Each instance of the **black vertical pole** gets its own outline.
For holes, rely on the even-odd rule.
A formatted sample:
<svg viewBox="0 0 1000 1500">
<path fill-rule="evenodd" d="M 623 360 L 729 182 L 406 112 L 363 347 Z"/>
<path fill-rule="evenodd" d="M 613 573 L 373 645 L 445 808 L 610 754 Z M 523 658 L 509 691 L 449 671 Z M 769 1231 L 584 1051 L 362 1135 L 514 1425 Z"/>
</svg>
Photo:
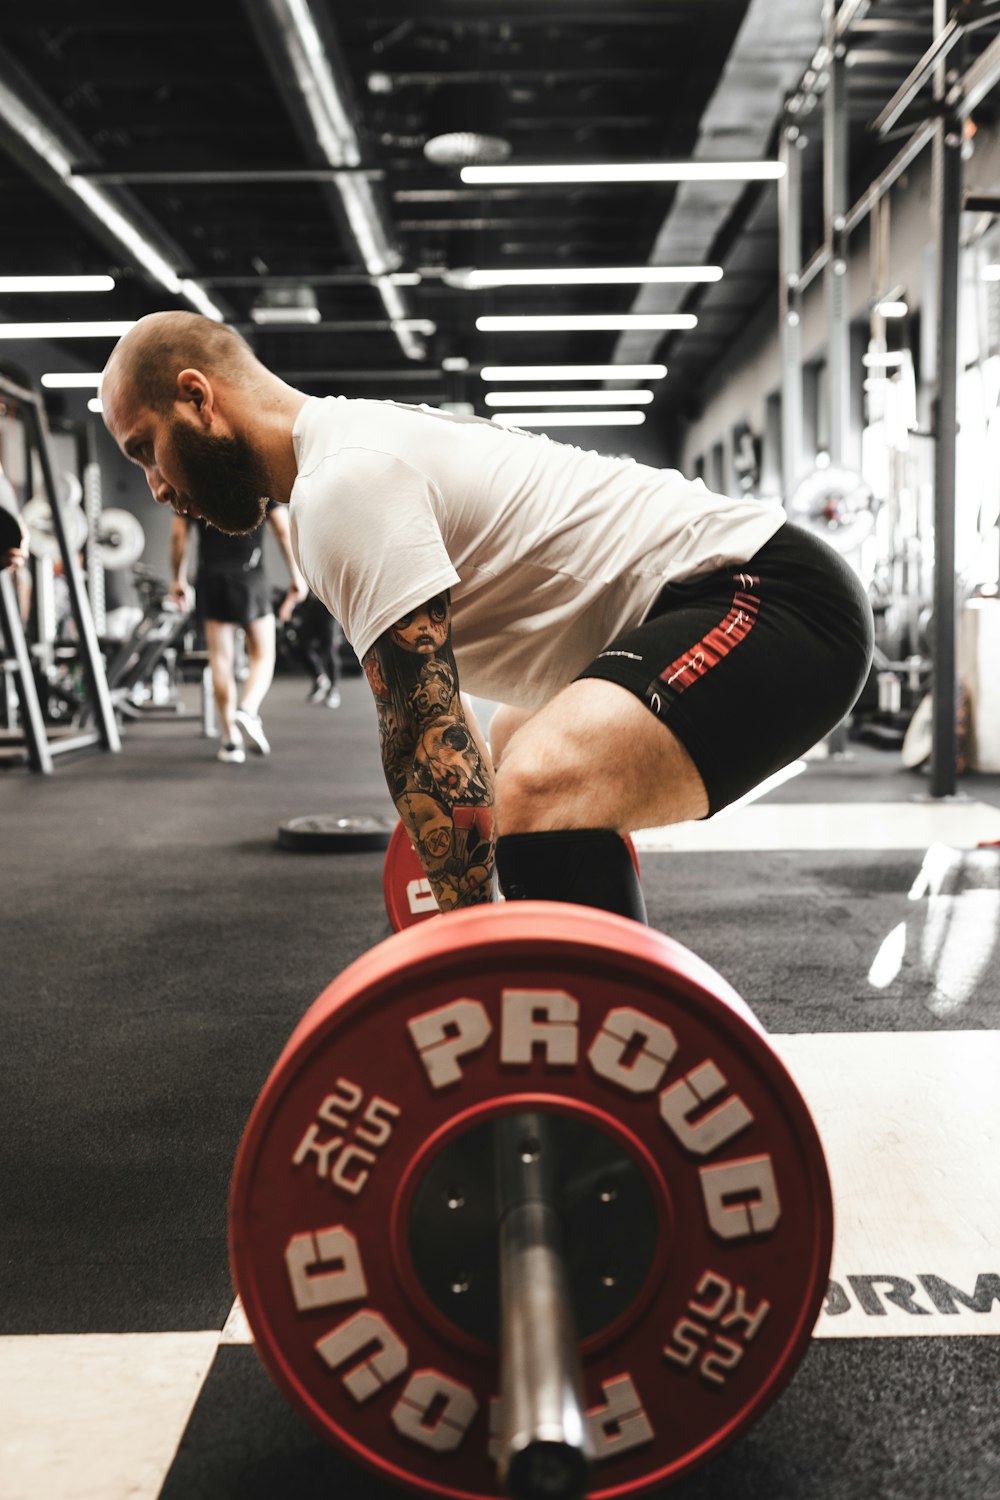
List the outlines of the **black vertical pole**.
<svg viewBox="0 0 1000 1500">
<path fill-rule="evenodd" d="M 934 607 L 933 730 L 931 765 L 931 796 L 953 796 L 956 790 L 957 608 L 955 565 L 956 497 L 956 446 L 958 382 L 958 327 L 960 288 L 960 232 L 963 190 L 962 121 L 951 115 L 939 125 L 943 135 L 938 208 L 939 255 L 938 358 L 936 415 Z"/>
</svg>

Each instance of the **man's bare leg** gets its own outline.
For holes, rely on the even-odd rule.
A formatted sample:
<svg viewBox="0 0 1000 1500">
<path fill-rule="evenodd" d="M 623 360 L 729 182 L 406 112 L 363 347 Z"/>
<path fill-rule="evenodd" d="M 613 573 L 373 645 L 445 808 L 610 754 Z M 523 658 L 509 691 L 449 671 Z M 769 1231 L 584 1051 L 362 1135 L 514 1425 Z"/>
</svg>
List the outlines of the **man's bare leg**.
<svg viewBox="0 0 1000 1500">
<path fill-rule="evenodd" d="M 275 617 L 271 614 L 256 618 L 245 627 L 245 637 L 249 672 L 243 687 L 242 708 L 253 717 L 259 716 L 261 705 L 273 681 L 276 650 L 275 642 L 276 636 Z"/>
<path fill-rule="evenodd" d="M 235 644 L 235 627 L 232 623 L 206 619 L 204 625 L 214 693 L 224 744 L 231 744 L 237 739 L 235 715 L 237 706 L 237 692 L 234 672 Z"/>
<path fill-rule="evenodd" d="M 623 834 L 639 829 L 706 817 L 710 806 L 702 779 L 684 745 L 630 691 L 601 679 L 586 679 L 571 684 L 512 733 L 502 752 L 496 779 L 496 822 L 499 835 L 559 829 L 605 828 Z"/>
</svg>

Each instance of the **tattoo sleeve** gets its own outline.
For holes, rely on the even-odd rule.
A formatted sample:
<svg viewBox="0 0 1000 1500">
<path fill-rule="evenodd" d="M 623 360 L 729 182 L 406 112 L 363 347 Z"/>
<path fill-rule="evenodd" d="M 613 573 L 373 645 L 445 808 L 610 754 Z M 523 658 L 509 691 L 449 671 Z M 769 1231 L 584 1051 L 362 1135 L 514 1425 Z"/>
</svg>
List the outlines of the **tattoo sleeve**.
<svg viewBox="0 0 1000 1500">
<path fill-rule="evenodd" d="M 439 907 L 444 911 L 491 901 L 493 885 L 493 772 L 486 749 L 467 719 L 459 693 L 458 672 L 452 647 L 450 597 L 443 593 L 400 619 L 384 633 L 364 657 L 363 665 L 376 700 L 383 765 L 390 794 L 422 862 Z"/>
</svg>

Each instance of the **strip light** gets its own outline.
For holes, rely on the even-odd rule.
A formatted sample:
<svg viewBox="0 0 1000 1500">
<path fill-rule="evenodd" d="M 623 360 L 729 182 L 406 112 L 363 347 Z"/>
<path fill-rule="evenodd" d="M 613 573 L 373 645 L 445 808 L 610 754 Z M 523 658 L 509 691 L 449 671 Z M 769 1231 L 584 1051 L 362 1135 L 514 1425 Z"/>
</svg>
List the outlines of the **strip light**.
<svg viewBox="0 0 1000 1500">
<path fill-rule="evenodd" d="M 785 164 L 775 161 L 739 162 L 700 162 L 519 166 L 519 165 L 464 167 L 460 173 L 461 181 L 471 185 L 582 183 L 676 182 L 687 181 L 776 181 L 785 175 Z"/>
<path fill-rule="evenodd" d="M 639 425 L 645 422 L 645 413 L 632 411 L 598 412 L 577 412 L 561 411 L 542 413 L 527 411 L 494 415 L 491 420 L 500 426 L 525 428 L 556 427 L 561 428 L 578 427 Z"/>
<path fill-rule="evenodd" d="M 66 372 L 64 373 L 46 373 L 41 376 L 41 383 L 44 388 L 53 389 L 99 389 L 103 377 L 101 372 Z"/>
<path fill-rule="evenodd" d="M 697 317 L 689 314 L 603 314 L 599 315 L 490 315 L 476 318 L 476 329 L 485 332 L 541 331 L 581 331 L 690 330 L 697 326 Z"/>
<path fill-rule="evenodd" d="M 645 266 L 644 267 L 566 268 L 493 270 L 471 269 L 449 273 L 448 280 L 470 290 L 504 286 L 699 283 L 717 282 L 724 276 L 721 267 L 707 266 L 702 267 L 686 266 L 669 267 Z"/>
<path fill-rule="evenodd" d="M 648 405 L 654 400 L 652 390 L 628 389 L 619 391 L 598 390 L 586 391 L 570 391 L 566 390 L 491 392 L 484 396 L 485 405 L 492 407 L 524 406 L 615 406 Z"/>
<path fill-rule="evenodd" d="M 96 322 L 58 322 L 0 323 L 0 339 L 8 340 L 19 339 L 111 338 L 119 338 L 135 326 L 135 321 L 100 321 Z"/>
<path fill-rule="evenodd" d="M 114 290 L 116 283 L 110 275 L 12 275 L 0 277 L 0 293 L 79 292 L 106 292 Z"/>
<path fill-rule="evenodd" d="M 667 367 L 661 364 L 571 364 L 558 365 L 484 366 L 479 373 L 482 380 L 499 382 L 541 380 L 550 381 L 623 379 L 648 380 L 662 380 L 667 375 Z"/>
</svg>

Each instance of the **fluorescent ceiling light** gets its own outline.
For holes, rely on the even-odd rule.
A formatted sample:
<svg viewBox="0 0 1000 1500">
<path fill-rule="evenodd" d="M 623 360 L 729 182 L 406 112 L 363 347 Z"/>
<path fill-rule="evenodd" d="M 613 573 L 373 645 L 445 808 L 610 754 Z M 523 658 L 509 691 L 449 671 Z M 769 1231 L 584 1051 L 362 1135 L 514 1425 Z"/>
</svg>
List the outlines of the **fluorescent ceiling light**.
<svg viewBox="0 0 1000 1500">
<path fill-rule="evenodd" d="M 531 411 L 506 413 L 492 416 L 491 420 L 498 425 L 526 428 L 551 427 L 579 427 L 639 425 L 645 422 L 645 413 L 629 411 L 611 412 L 560 412 L 540 413 Z"/>
<path fill-rule="evenodd" d="M 591 285 L 614 284 L 706 283 L 721 280 L 723 273 L 720 267 L 662 267 L 561 268 L 518 270 L 492 270 L 470 269 L 448 273 L 446 278 L 470 290 L 511 285 Z"/>
<path fill-rule="evenodd" d="M 110 275 L 14 275 L 0 277 L 0 293 L 71 292 L 108 292 L 115 288 L 115 281 Z"/>
<path fill-rule="evenodd" d="M 119 338 L 135 326 L 134 321 L 97 321 L 93 322 L 56 322 L 0 323 L 0 339 L 45 339 L 84 338 Z"/>
<path fill-rule="evenodd" d="M 686 314 L 608 314 L 604 315 L 539 315 L 483 316 L 476 319 L 476 329 L 485 332 L 536 331 L 620 331 L 643 330 L 690 330 L 697 325 L 697 317 Z"/>
<path fill-rule="evenodd" d="M 785 175 L 785 164 L 778 162 L 705 162 L 614 164 L 521 166 L 516 165 L 467 167 L 461 169 L 461 180 L 468 184 L 488 185 L 509 184 L 596 183 L 777 180 Z"/>
<path fill-rule="evenodd" d="M 271 325 L 314 324 L 321 322 L 322 316 L 319 308 L 314 303 L 310 305 L 288 305 L 284 306 L 256 305 L 251 308 L 251 318 L 257 325 Z"/>
<path fill-rule="evenodd" d="M 512 391 L 500 393 L 492 392 L 485 395 L 484 400 L 487 406 L 494 407 L 547 405 L 552 406 L 625 406 L 650 404 L 654 398 L 651 390 L 628 389 L 617 391 L 600 390 L 582 391 L 554 390 L 544 391 Z"/>
<path fill-rule="evenodd" d="M 905 301 L 886 300 L 878 303 L 875 309 L 876 313 L 885 319 L 897 319 L 905 317 L 908 311 L 908 307 Z"/>
<path fill-rule="evenodd" d="M 668 368 L 660 364 L 572 364 L 558 365 L 487 366 L 482 368 L 480 375 L 484 381 L 519 381 L 542 380 L 548 381 L 625 379 L 648 380 L 659 380 L 666 376 Z"/>
<path fill-rule="evenodd" d="M 84 373 L 66 372 L 64 373 L 46 373 L 41 376 L 41 383 L 43 387 L 50 389 L 99 389 L 103 377 L 101 372 L 90 372 Z"/>
<path fill-rule="evenodd" d="M 103 404 L 100 398 L 95 397 L 88 400 L 87 405 L 88 410 L 94 413 L 99 414 L 103 413 Z"/>
</svg>

